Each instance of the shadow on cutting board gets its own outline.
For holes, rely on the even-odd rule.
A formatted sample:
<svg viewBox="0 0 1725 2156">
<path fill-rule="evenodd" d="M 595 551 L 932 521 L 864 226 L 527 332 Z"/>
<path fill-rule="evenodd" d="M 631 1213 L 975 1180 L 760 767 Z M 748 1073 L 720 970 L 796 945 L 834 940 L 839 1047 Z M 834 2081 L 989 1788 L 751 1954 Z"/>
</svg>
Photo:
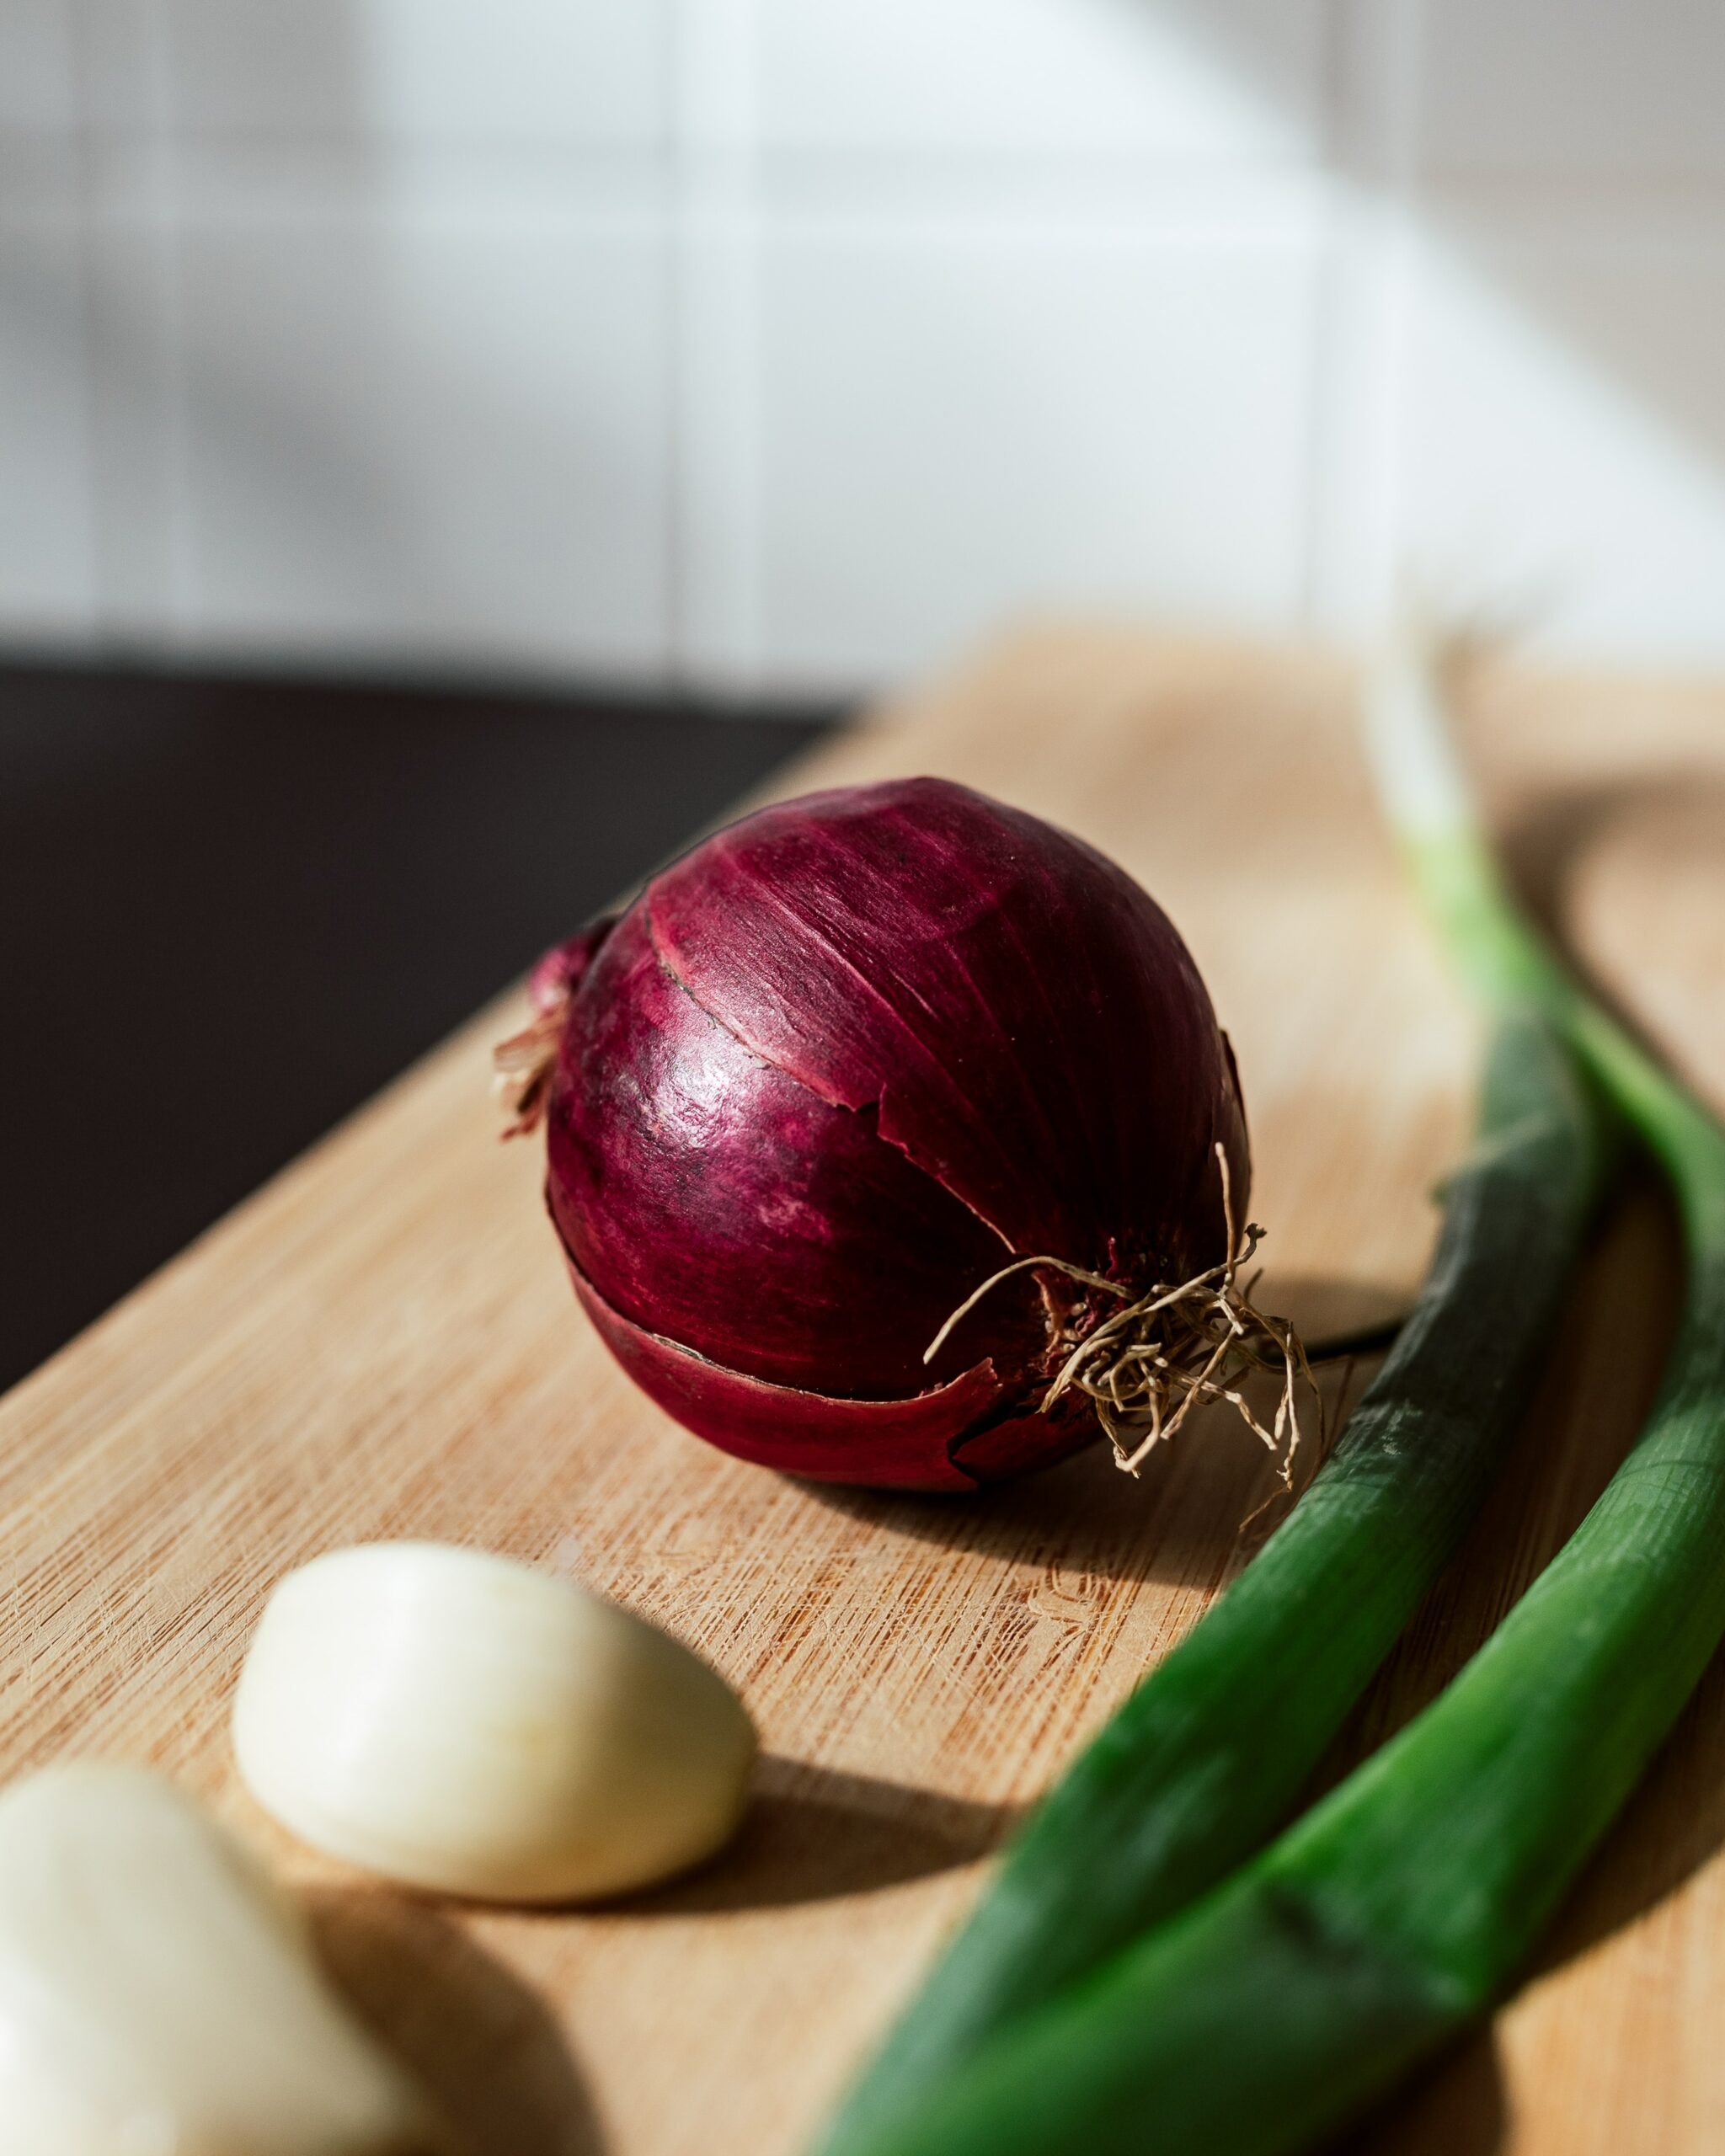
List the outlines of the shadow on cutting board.
<svg viewBox="0 0 1725 2156">
<path fill-rule="evenodd" d="M 391 2053 L 409 2068 L 454 2132 L 465 2156 L 602 2156 L 604 2143 L 593 2109 L 557 2023 L 530 1990 L 430 1907 L 385 1891 L 323 1889 L 309 1897 L 318 1952 L 336 1984 Z"/>
<path fill-rule="evenodd" d="M 1653 837 L 1674 823 L 1680 831 L 1709 826 L 1716 832 L 1725 829 L 1725 787 L 1717 768 L 1698 767 L 1629 781 L 1618 776 L 1605 783 L 1576 783 L 1546 792 L 1530 803 L 1498 836 L 1517 890 L 1540 921 L 1577 956 L 1569 934 L 1573 878 L 1590 852 L 1614 832 L 1634 830 Z M 1656 867 L 1650 867 L 1646 886 L 1649 900 L 1658 895 L 1659 883 Z M 1633 1027 L 1635 1016 L 1619 1011 Z"/>
<path fill-rule="evenodd" d="M 973 1801 L 876 1777 L 841 1772 L 768 1754 L 759 1762 L 750 1806 L 735 1839 L 713 1862 L 681 1880 L 611 1905 L 632 1917 L 756 1909 L 814 1902 L 904 1883 L 972 1862 L 996 1849 L 1020 1815 L 1015 1806 Z"/>
<path fill-rule="evenodd" d="M 1328 2156 L 1493 2156 L 1506 2142 L 1509 2123 L 1508 2093 L 1494 2034 L 1489 2026 L 1475 2031 L 1330 2147 Z"/>
<path fill-rule="evenodd" d="M 1146 1461 L 1135 1478 L 1117 1470 L 1102 1439 L 1059 1466 L 973 1494 L 920 1496 L 809 1482 L 799 1484 L 817 1502 L 885 1531 L 1053 1572 L 1130 1582 L 1148 1579 L 1219 1586 L 1244 1557 L 1243 1524 L 1279 1486 L 1263 1446 L 1230 1409 L 1213 1406 L 1201 1413 Z M 1377 1366 L 1375 1352 L 1323 1364 L 1318 1373 L 1332 1434 Z M 1274 1414 L 1274 1386 L 1255 1379 L 1248 1392 L 1259 1414 Z M 1361 1298 L 1339 1285 L 1329 1290 L 1329 1307 L 1359 1308 Z M 1373 1332 L 1381 1330 L 1381 1300 L 1371 1304 Z M 1310 1404 L 1302 1395 L 1301 1407 L 1311 1435 Z"/>
</svg>

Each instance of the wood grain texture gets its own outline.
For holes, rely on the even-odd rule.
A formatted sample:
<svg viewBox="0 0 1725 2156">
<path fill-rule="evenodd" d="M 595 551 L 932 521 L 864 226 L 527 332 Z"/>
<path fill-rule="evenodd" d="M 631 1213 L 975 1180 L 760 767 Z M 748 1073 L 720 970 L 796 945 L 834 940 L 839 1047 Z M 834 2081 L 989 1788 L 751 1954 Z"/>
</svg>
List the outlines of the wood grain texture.
<svg viewBox="0 0 1725 2156">
<path fill-rule="evenodd" d="M 1236 1425 L 1200 1422 L 1134 1484 L 1096 1454 L 982 1501 L 905 1501 L 822 1492 L 725 1460 L 677 1431 L 629 1389 L 576 1312 L 538 1201 L 535 1152 L 494 1144 L 485 1051 L 519 1011 L 506 997 L 0 1404 L 0 1773 L 74 1752 L 152 1761 L 184 1777 L 311 1888 L 332 1965 L 486 2152 L 524 2156 L 703 2156 L 794 2151 L 969 1894 L 1009 1821 L 1217 1591 L 1239 1560 L 1236 1525 L 1266 1487 L 1263 1459 Z M 1320 1331 L 1393 1308 L 1418 1277 L 1435 1225 L 1428 1193 L 1463 1133 L 1476 1045 L 1377 837 L 1351 739 L 1345 675 L 1320 656 L 1169 643 L 1120 628 L 1027 633 L 821 753 L 780 789 L 921 770 L 959 776 L 1081 830 L 1139 874 L 1188 935 L 1240 1052 L 1258 1163 L 1252 1213 L 1270 1228 L 1263 1299 Z M 401 1897 L 318 1863 L 270 1828 L 234 1783 L 225 1716 L 248 1631 L 268 1587 L 286 1568 L 334 1544 L 411 1534 L 477 1543 L 572 1572 L 676 1630 L 739 1684 L 766 1748 L 755 1809 L 735 1848 L 702 1874 L 610 1910 L 526 1915 Z M 1492 2030 L 1354 2138 L 1360 2150 L 1687 2156 L 1725 2143 L 1725 1688 L 1716 1672 L 1559 1927 L 1538 1976 Z M 1473 702 L 1474 747 L 1531 891 L 1573 931 L 1605 981 L 1717 1098 L 1725 1067 L 1725 691 L 1499 676 Z M 1621 1453 L 1656 1377 L 1676 1274 L 1660 1204 L 1635 1191 L 1603 1233 L 1543 1396 L 1487 1518 L 1359 1716 L 1338 1765 L 1429 1696 L 1555 1547 Z"/>
</svg>

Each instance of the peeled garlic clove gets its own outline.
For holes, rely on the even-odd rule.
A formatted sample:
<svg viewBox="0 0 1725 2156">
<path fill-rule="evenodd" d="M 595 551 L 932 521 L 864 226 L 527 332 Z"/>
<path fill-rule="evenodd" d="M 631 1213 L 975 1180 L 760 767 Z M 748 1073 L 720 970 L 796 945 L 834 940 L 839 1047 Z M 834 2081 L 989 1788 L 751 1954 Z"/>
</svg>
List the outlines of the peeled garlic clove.
<svg viewBox="0 0 1725 2156">
<path fill-rule="evenodd" d="M 733 1692 L 709 1667 L 663 1631 L 571 1582 L 495 1556 L 439 1545 L 405 1542 L 360 1545 L 323 1556 L 280 1581 L 268 1601 L 245 1662 L 234 1706 L 233 1737 L 241 1774 L 264 1808 L 316 1847 L 399 1881 L 477 1897 L 552 1903 L 610 1895 L 660 1879 L 707 1857 L 729 1838 L 740 1816 L 755 1748 L 752 1726 Z"/>
<path fill-rule="evenodd" d="M 317 1967 L 304 1920 L 245 1850 L 168 1782 L 140 1769 L 85 1764 L 43 1770 L 0 1795 L 0 2151 L 6 2156 L 425 2156 L 446 2145 L 406 2080 L 344 2010 Z"/>
</svg>

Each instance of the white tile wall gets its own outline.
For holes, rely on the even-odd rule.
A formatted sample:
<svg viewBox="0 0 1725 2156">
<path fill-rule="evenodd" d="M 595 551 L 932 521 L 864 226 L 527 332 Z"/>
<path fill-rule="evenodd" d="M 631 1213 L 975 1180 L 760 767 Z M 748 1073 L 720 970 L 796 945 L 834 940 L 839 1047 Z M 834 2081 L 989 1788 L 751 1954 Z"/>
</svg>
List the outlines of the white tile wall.
<svg viewBox="0 0 1725 2156">
<path fill-rule="evenodd" d="M 1641 189 L 1654 183 L 1724 182 L 1725 12 L 1715 0 L 1431 0 L 1427 11 L 1420 152 L 1429 169 L 1448 174 L 1518 178 L 1559 188 L 1583 180 Z"/>
<path fill-rule="evenodd" d="M 573 151 L 660 145 L 665 136 L 667 26 L 663 0 L 162 0 L 177 121 L 191 132 L 347 139 L 375 147 L 409 140 L 482 143 L 505 150 L 531 145 Z"/>
<path fill-rule="evenodd" d="M 27 219 L 0 218 L 0 290 L 8 298 L 0 312 L 0 633 L 28 640 L 90 636 L 96 622 L 92 519 L 92 473 L 88 450 L 77 229 L 68 217 L 42 213 Z"/>
<path fill-rule="evenodd" d="M 190 607 L 183 480 L 185 417 L 179 391 L 184 362 L 179 333 L 179 233 L 176 221 L 158 199 L 163 175 L 142 160 L 93 158 L 107 184 L 94 190 L 86 223 L 83 286 L 88 418 L 94 510 L 91 552 L 100 631 L 109 642 L 146 647 L 175 642 L 195 626 Z"/>
<path fill-rule="evenodd" d="M 84 143 L 99 153 L 119 140 L 132 142 L 158 137 L 167 123 L 172 100 L 170 54 L 163 0 L 49 0 L 67 20 L 74 66 L 74 93 L 78 131 Z"/>
<path fill-rule="evenodd" d="M 71 13 L 64 0 L 9 0 L 0 12 L 0 126 L 10 131 L 45 131 L 72 128 L 78 113 Z"/>
<path fill-rule="evenodd" d="M 921 229 L 822 221 L 772 229 L 761 264 L 760 385 L 766 414 L 760 471 L 760 638 L 773 668 L 798 679 L 852 680 L 919 667 L 1007 614 L 1045 605 L 1136 606 L 1148 590 L 1170 611 L 1259 626 L 1288 621 L 1300 606 L 1315 292 L 1312 243 L 1284 230 L 1116 228 Z"/>
<path fill-rule="evenodd" d="M 665 638 L 665 241 L 662 221 L 649 216 L 603 216 L 538 198 L 470 212 L 302 205 L 187 223 L 180 270 L 190 613 L 200 637 L 226 645 L 429 655 L 605 672 L 639 670 L 657 662 Z"/>
<path fill-rule="evenodd" d="M 29 638 L 88 636 L 94 624 L 91 472 L 85 400 L 81 228 L 72 133 L 77 109 L 70 20 L 56 0 L 17 0 L 0 11 L 0 635 Z"/>
<path fill-rule="evenodd" d="M 1677 664 L 1717 664 L 1725 659 L 1725 227 L 1712 217 L 1621 224 L 1500 215 L 1485 228 L 1451 220 L 1441 244 L 1426 242 L 1414 291 L 1407 362 L 1403 538 L 1444 583 L 1523 595 L 1535 628 L 1571 648 L 1624 654 L 1644 648 Z"/>
<path fill-rule="evenodd" d="M 1568 648 L 1725 663 L 1725 16 L 1714 0 L 12 0 L 0 13 L 0 634 L 328 657 L 432 657 L 753 689 L 869 682 L 923 664 L 1015 611 L 1062 604 L 1348 632 L 1370 618 L 1401 553 L 1551 589 L 1551 637 Z"/>
<path fill-rule="evenodd" d="M 1128 153 L 1211 166 L 1311 155 L 1324 129 L 1323 0 L 1200 0 L 1200 4 L 1147 6 L 1143 0 L 761 0 L 759 39 L 761 137 L 766 147 L 954 157 L 984 151 L 1013 158 Z"/>
</svg>

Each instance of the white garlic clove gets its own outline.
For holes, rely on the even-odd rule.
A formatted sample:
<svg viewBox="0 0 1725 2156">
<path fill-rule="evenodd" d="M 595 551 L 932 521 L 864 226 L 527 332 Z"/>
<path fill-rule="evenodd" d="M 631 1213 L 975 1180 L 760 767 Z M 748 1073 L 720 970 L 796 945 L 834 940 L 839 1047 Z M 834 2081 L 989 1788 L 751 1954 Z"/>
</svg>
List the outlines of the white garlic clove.
<svg viewBox="0 0 1725 2156">
<path fill-rule="evenodd" d="M 168 1782 L 141 1769 L 90 1764 L 45 1769 L 0 1794 L 0 2156 L 426 2156 L 447 2146 L 404 2077 L 349 2016 L 317 1967 L 304 1919 L 246 1850 Z"/>
<path fill-rule="evenodd" d="M 732 1834 L 742 1812 L 756 1745 L 751 1723 L 733 1692 L 704 1662 L 660 1629 L 571 1582 L 496 1556 L 441 1545 L 401 1542 L 360 1545 L 326 1554 L 281 1580 L 269 1599 L 248 1654 L 234 1705 L 233 1738 L 241 1774 L 262 1806 L 313 1846 L 397 1881 L 473 1897 L 557 1903 L 611 1895 L 659 1880 L 709 1856 Z"/>
</svg>

